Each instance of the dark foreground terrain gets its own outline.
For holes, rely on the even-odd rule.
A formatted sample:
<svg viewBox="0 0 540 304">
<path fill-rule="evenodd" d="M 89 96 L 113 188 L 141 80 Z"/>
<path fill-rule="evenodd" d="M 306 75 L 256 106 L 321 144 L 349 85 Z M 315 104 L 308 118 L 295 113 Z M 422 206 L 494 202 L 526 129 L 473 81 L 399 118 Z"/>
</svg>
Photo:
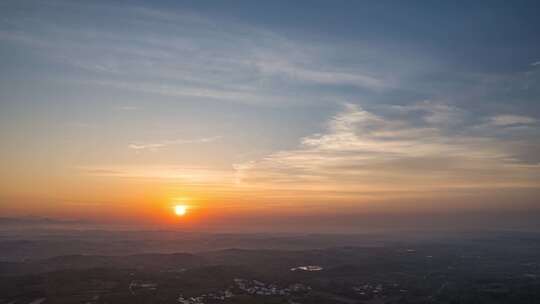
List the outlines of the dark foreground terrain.
<svg viewBox="0 0 540 304">
<path fill-rule="evenodd" d="M 540 303 L 540 234 L 507 232 L 455 238 L 416 240 L 393 240 L 386 242 L 371 242 L 363 247 L 360 241 L 353 246 L 336 246 L 323 249 L 230 249 L 185 253 L 146 253 L 116 256 L 104 255 L 76 254 L 43 258 L 15 257 L 16 246 L 28 246 L 28 241 L 4 239 L 0 245 L 12 249 L 11 253 L 6 253 L 0 265 L 0 303 L 30 303 L 34 304 L 61 303 L 248 303 L 490 303 Z M 284 244 L 284 240 L 272 239 L 267 243 Z M 30 256 L 39 256 L 39 252 L 33 252 Z M 34 244 L 34 250 L 40 250 L 39 246 Z M 83 254 L 88 248 L 79 248 Z"/>
</svg>

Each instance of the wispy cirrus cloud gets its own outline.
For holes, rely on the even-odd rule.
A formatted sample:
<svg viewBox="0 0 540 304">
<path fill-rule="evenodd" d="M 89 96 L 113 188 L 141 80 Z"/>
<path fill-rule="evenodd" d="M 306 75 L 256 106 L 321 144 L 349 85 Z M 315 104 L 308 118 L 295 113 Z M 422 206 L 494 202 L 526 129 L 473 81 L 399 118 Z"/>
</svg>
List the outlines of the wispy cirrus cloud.
<svg viewBox="0 0 540 304">
<path fill-rule="evenodd" d="M 230 170 L 195 166 L 165 165 L 104 165 L 100 166 L 81 166 L 76 169 L 88 176 L 106 177 L 128 179 L 140 179 L 162 181 L 173 183 L 178 183 L 184 186 L 207 186 L 211 185 L 217 187 L 226 186 L 232 184 L 232 175 Z"/>
<path fill-rule="evenodd" d="M 136 142 L 128 144 L 128 148 L 134 150 L 138 151 L 147 150 L 153 151 L 167 147 L 178 145 L 191 144 L 197 144 L 208 143 L 216 141 L 222 138 L 219 136 L 213 136 L 215 137 L 210 137 L 191 139 L 183 139 L 165 140 L 157 142 L 146 143 L 140 142 Z"/>
<path fill-rule="evenodd" d="M 391 81 L 369 65 L 352 67 L 342 64 L 337 66 L 326 53 L 325 46 L 296 41 L 271 31 L 228 20 L 214 20 L 188 12 L 177 13 L 140 7 L 122 7 L 60 2 L 42 8 L 44 14 L 51 19 L 26 16 L 23 24 L 15 13 L 7 21 L 11 29 L 0 31 L 0 40 L 5 43 L 35 49 L 38 55 L 54 63 L 80 70 L 85 76 L 67 79 L 77 83 L 145 93 L 168 97 L 188 97 L 254 104 L 267 105 L 279 103 L 290 104 L 319 101 L 331 93 L 314 92 L 309 87 L 324 86 L 331 91 L 346 85 L 364 90 L 380 90 L 391 87 Z M 123 24 L 126 29 L 115 31 L 102 31 L 85 23 L 86 18 L 81 18 L 81 24 L 74 24 L 62 17 L 54 18 L 60 8 L 77 13 L 77 8 L 86 10 L 90 14 L 98 14 L 104 9 L 118 13 L 113 20 L 101 15 L 102 23 Z M 281 89 L 285 80 L 290 90 Z M 63 22 L 68 22 L 70 26 L 62 26 Z M 122 16 L 138 16 L 132 18 Z"/>
<path fill-rule="evenodd" d="M 286 58 L 268 58 L 266 59 L 258 60 L 256 63 L 262 73 L 270 76 L 283 77 L 284 76 L 293 81 L 301 81 L 307 83 L 330 85 L 344 85 L 355 86 L 374 89 L 382 89 L 390 86 L 390 83 L 379 78 L 365 74 L 335 70 L 331 70 L 320 68 L 316 69 L 302 66 L 286 60 L 283 60 Z"/>
<path fill-rule="evenodd" d="M 516 115 L 498 115 L 490 118 L 488 123 L 495 126 L 501 126 L 524 125 L 529 125 L 537 123 L 539 121 L 534 118 L 526 116 Z"/>
<path fill-rule="evenodd" d="M 449 132 L 443 127 L 432 124 L 433 111 L 449 112 L 455 114 L 456 110 L 428 103 L 424 109 L 425 125 L 413 124 L 406 119 L 388 119 L 365 110 L 355 104 L 346 104 L 344 110 L 329 119 L 325 132 L 304 137 L 297 149 L 278 151 L 260 160 L 236 165 L 239 183 L 289 191 L 307 191 L 317 189 L 352 199 L 361 197 L 361 193 L 378 193 L 383 196 L 391 193 L 408 194 L 432 194 L 444 189 L 453 189 L 458 193 L 501 187 L 518 188 L 526 187 L 539 188 L 540 160 L 533 163 L 521 160 L 512 149 L 526 143 L 518 140 L 507 140 L 487 135 L 480 136 L 463 135 L 471 132 Z M 406 110 L 417 110 L 422 104 L 418 104 Z M 516 122 L 512 120 L 503 119 L 504 122 Z"/>
<path fill-rule="evenodd" d="M 138 110 L 141 108 L 137 106 L 125 105 L 120 105 L 122 106 L 118 106 L 114 107 L 115 110 L 124 111 L 133 111 Z"/>
<path fill-rule="evenodd" d="M 425 101 L 414 103 L 409 105 L 389 106 L 393 110 L 405 113 L 412 113 L 416 112 L 420 114 L 421 120 L 429 124 L 440 125 L 453 125 L 461 123 L 463 121 L 465 112 L 461 109 L 448 104 L 425 100 Z"/>
</svg>

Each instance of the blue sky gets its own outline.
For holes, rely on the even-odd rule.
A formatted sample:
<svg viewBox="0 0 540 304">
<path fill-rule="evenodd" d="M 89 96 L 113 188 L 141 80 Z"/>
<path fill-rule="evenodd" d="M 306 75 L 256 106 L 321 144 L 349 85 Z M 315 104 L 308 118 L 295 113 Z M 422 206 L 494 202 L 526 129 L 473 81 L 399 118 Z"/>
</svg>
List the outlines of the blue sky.
<svg viewBox="0 0 540 304">
<path fill-rule="evenodd" d="M 528 207 L 534 204 L 540 182 L 540 38 L 537 1 L 454 1 L 445 3 L 429 1 L 154 1 L 3 1 L 0 5 L 0 136 L 6 148 L 2 151 L 3 178 L 1 195 L 4 202 L 46 200 L 50 207 L 80 201 L 90 204 L 131 201 L 132 197 L 112 186 L 101 192 L 95 191 L 102 183 L 118 184 L 125 178 L 148 179 L 164 184 L 166 196 L 211 186 L 230 204 L 240 196 L 267 205 L 287 203 L 285 207 L 338 205 L 344 209 L 378 208 L 381 200 L 393 206 L 411 206 L 410 200 L 432 201 L 436 192 L 444 191 L 441 201 L 463 203 L 464 196 L 482 206 L 508 206 L 517 196 Z M 82 198 L 69 188 L 99 193 L 92 199 Z M 494 189 L 510 189 L 508 197 L 494 199 Z M 28 191 L 29 184 L 43 185 Z"/>
</svg>

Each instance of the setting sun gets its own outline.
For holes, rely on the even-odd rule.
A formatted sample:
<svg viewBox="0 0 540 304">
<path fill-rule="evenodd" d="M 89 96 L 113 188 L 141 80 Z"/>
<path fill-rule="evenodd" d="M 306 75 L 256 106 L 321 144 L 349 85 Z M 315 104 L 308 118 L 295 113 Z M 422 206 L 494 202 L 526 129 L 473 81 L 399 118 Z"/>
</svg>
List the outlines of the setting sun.
<svg viewBox="0 0 540 304">
<path fill-rule="evenodd" d="M 183 205 L 177 205 L 174 207 L 174 211 L 177 216 L 184 216 L 186 214 L 188 207 L 189 206 Z"/>
</svg>

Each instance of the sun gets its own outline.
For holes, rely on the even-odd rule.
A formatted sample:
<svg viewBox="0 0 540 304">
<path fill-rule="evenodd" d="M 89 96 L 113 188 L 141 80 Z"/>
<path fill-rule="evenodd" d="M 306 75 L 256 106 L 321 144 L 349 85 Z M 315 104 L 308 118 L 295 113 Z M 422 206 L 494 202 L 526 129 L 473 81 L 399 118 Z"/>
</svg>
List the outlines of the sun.
<svg viewBox="0 0 540 304">
<path fill-rule="evenodd" d="M 188 206 L 186 205 L 175 205 L 174 207 L 174 211 L 177 216 L 184 216 L 187 212 Z"/>
</svg>

